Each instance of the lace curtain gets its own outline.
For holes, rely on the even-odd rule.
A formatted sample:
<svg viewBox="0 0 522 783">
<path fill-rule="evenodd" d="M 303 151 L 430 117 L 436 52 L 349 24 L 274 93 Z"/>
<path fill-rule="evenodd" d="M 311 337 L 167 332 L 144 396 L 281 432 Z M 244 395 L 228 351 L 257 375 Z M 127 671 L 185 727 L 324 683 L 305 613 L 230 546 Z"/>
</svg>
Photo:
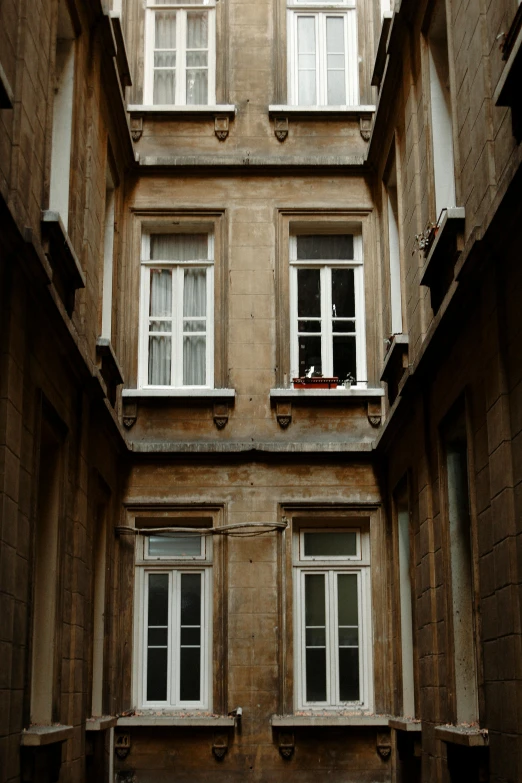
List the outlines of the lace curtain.
<svg viewBox="0 0 522 783">
<path fill-rule="evenodd" d="M 163 105 L 174 105 L 183 100 L 182 92 L 178 96 L 176 78 L 185 80 L 186 93 L 185 98 L 186 105 L 205 105 L 208 101 L 208 68 L 209 50 L 208 13 L 204 11 L 193 11 L 186 13 L 167 11 L 159 12 L 155 13 L 154 80 L 154 92 L 153 103 Z M 185 42 L 185 52 L 176 50 L 176 41 L 177 25 L 181 25 L 181 35 Z"/>
</svg>

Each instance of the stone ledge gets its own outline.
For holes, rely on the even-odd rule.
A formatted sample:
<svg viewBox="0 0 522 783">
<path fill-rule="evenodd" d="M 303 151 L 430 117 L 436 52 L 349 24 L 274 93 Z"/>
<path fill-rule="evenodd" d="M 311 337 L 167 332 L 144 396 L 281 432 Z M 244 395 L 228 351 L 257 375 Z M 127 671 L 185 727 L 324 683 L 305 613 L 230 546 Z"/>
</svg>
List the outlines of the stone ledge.
<svg viewBox="0 0 522 783">
<path fill-rule="evenodd" d="M 463 233 L 465 217 L 465 211 L 464 207 L 453 207 L 446 210 L 438 228 L 437 234 L 430 249 L 421 273 L 421 285 L 431 287 L 433 279 L 437 278 L 441 259 L 449 254 L 450 245 L 456 243 L 456 239 L 459 233 Z M 456 248 L 454 252 L 458 253 L 460 249 Z"/>
<path fill-rule="evenodd" d="M 133 715 L 135 716 L 121 717 L 117 719 L 117 727 L 168 727 L 191 728 L 233 728 L 235 725 L 235 717 L 224 717 L 182 717 L 173 715 L 165 716 L 143 715 Z"/>
<path fill-rule="evenodd" d="M 115 727 L 117 724 L 117 718 L 114 716 L 103 716 L 99 717 L 93 717 L 86 720 L 85 727 L 86 732 L 97 732 L 104 731 L 111 728 Z"/>
<path fill-rule="evenodd" d="M 162 399 L 164 400 L 173 399 L 234 399 L 236 395 L 235 389 L 202 389 L 180 388 L 166 388 L 164 389 L 122 389 L 122 396 L 124 400 L 141 400 L 145 401 L 155 399 Z"/>
<path fill-rule="evenodd" d="M 195 117 L 208 118 L 212 118 L 216 115 L 225 115 L 231 118 L 235 116 L 237 107 L 233 104 L 199 105 L 184 105 L 180 106 L 168 105 L 137 105 L 131 104 L 127 106 L 127 110 L 132 117 L 153 117 L 157 119 L 187 120 Z"/>
<path fill-rule="evenodd" d="M 369 440 L 329 442 L 296 442 L 274 441 L 267 442 L 209 441 L 192 442 L 162 441 L 133 441 L 129 439 L 127 443 L 130 450 L 135 453 L 150 454 L 184 454 L 188 453 L 207 454 L 224 453 L 224 454 L 249 452 L 297 454 L 304 453 L 312 454 L 317 453 L 372 453 L 374 446 L 374 440 Z"/>
<path fill-rule="evenodd" d="M 381 30 L 378 43 L 374 67 L 372 76 L 371 85 L 376 87 L 380 86 L 383 76 L 385 68 L 387 52 L 387 46 L 393 15 L 390 11 L 383 15 Z"/>
<path fill-rule="evenodd" d="M 422 733 L 422 726 L 420 720 L 416 720 L 411 718 L 397 717 L 389 719 L 388 723 L 389 727 L 397 731 L 401 731 L 409 733 Z"/>
<path fill-rule="evenodd" d="M 362 115 L 373 114 L 376 110 L 376 105 L 334 106 L 309 106 L 287 105 L 269 105 L 268 110 L 269 116 L 280 115 L 285 115 L 291 117 L 298 117 L 302 119 L 313 119 L 326 120 L 330 118 L 349 117 L 359 118 Z"/>
<path fill-rule="evenodd" d="M 366 715 L 362 713 L 358 715 L 343 716 L 334 714 L 330 716 L 313 716 L 287 715 L 283 716 L 273 715 L 271 718 L 271 727 L 277 728 L 322 727 L 328 728 L 341 727 L 380 727 L 387 728 L 389 725 L 389 716 L 382 715 L 378 716 L 374 715 Z"/>
<path fill-rule="evenodd" d="M 335 399 L 360 398 L 364 399 L 373 398 L 379 398 L 384 396 L 384 389 L 380 388 L 356 388 L 346 389 L 343 387 L 334 389 L 306 389 L 276 388 L 270 389 L 270 399 L 284 399 L 288 398 L 297 399 L 311 398 L 315 399 L 319 398 L 330 399 Z"/>
<path fill-rule="evenodd" d="M 489 745 L 488 729 L 481 729 L 478 727 L 473 727 L 461 725 L 443 725 L 435 727 L 435 737 L 440 740 L 446 743 L 459 745 L 471 748 L 474 747 L 484 747 Z"/>
<path fill-rule="evenodd" d="M 115 385 L 119 385 L 124 382 L 124 378 L 122 369 L 119 363 L 110 339 L 103 337 L 98 337 L 96 343 L 96 354 L 101 360 L 101 370 L 102 376 L 108 375 Z"/>
<path fill-rule="evenodd" d="M 22 731 L 20 739 L 20 745 L 24 747 L 41 747 L 63 742 L 73 737 L 73 726 L 61 725 L 53 725 L 49 726 L 35 725 Z"/>
</svg>

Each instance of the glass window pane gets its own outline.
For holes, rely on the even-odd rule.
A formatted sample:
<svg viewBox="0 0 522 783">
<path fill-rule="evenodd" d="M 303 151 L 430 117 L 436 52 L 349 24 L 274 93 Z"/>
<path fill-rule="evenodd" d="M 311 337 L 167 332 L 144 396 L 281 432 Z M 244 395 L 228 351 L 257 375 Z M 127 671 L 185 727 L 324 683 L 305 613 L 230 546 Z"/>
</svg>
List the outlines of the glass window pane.
<svg viewBox="0 0 522 783">
<path fill-rule="evenodd" d="M 340 701 L 360 701 L 359 671 L 359 652 L 358 648 L 341 648 L 339 651 L 339 697 Z"/>
<path fill-rule="evenodd" d="M 297 237 L 297 260 L 350 260 L 354 258 L 353 239 L 353 235 L 347 234 L 342 234 L 338 235 L 303 235 Z"/>
<path fill-rule="evenodd" d="M 148 638 L 147 661 L 147 693 L 146 697 L 148 701 L 165 701 L 167 697 L 168 645 L 167 641 L 169 606 L 169 574 L 148 574 Z"/>
<path fill-rule="evenodd" d="M 149 336 L 148 381 L 149 385 L 167 386 L 171 385 L 171 337 Z"/>
<path fill-rule="evenodd" d="M 152 260 L 171 261 L 208 260 L 208 234 L 153 234 L 150 238 L 150 256 Z"/>
<path fill-rule="evenodd" d="M 208 101 L 208 71 L 205 69 L 196 70 L 188 68 L 186 78 L 186 101 L 188 105 L 206 105 Z"/>
<path fill-rule="evenodd" d="M 168 626 L 168 590 L 169 578 L 168 574 L 149 574 L 148 615 L 148 626 Z"/>
<path fill-rule="evenodd" d="M 148 643 L 149 647 L 166 647 L 168 643 L 168 628 L 149 628 L 148 633 Z"/>
<path fill-rule="evenodd" d="M 326 24 L 327 66 L 327 103 L 330 105 L 344 105 L 346 101 L 345 76 L 345 52 L 344 29 L 344 17 L 327 17 Z"/>
<path fill-rule="evenodd" d="M 192 627 L 182 627 L 180 637 L 182 646 L 194 646 L 199 647 L 201 642 L 201 629 Z"/>
<path fill-rule="evenodd" d="M 165 646 L 165 648 L 151 648 L 148 650 L 147 663 L 147 701 L 167 701 L 167 672 L 168 650 Z"/>
<path fill-rule="evenodd" d="M 339 647 L 358 647 L 358 627 L 347 627 L 343 626 L 339 628 Z"/>
<path fill-rule="evenodd" d="M 189 625 L 190 626 L 200 626 L 201 622 L 201 605 L 202 575 L 199 573 L 194 574 L 184 573 L 181 576 L 181 626 Z"/>
<path fill-rule="evenodd" d="M 204 386 L 206 383 L 206 336 L 199 336 L 184 336 L 183 341 L 183 385 L 188 386 Z"/>
<path fill-rule="evenodd" d="M 313 368 L 314 372 L 321 374 L 322 370 L 321 337 L 317 337 L 299 336 L 298 340 L 299 346 L 299 377 L 303 377 Z"/>
<path fill-rule="evenodd" d="M 306 701 L 326 701 L 326 629 L 325 574 L 305 574 L 305 620 L 306 642 Z"/>
<path fill-rule="evenodd" d="M 149 315 L 159 317 L 172 316 L 172 274 L 170 270 L 150 269 L 150 292 Z"/>
<path fill-rule="evenodd" d="M 338 584 L 338 622 L 339 626 L 358 626 L 358 597 L 357 574 L 337 574 Z"/>
<path fill-rule="evenodd" d="M 298 320 L 298 333 L 321 333 L 321 321 L 319 320 L 314 321 L 306 320 Z"/>
<path fill-rule="evenodd" d="M 175 105 L 176 101 L 176 76 L 174 70 L 154 70 L 153 104 L 158 105 Z"/>
<path fill-rule="evenodd" d="M 158 536 L 150 536 L 148 539 L 148 555 L 155 557 L 181 557 L 200 556 L 202 553 L 202 536 L 198 533 L 186 533 L 170 534 L 171 533 Z"/>
<path fill-rule="evenodd" d="M 357 379 L 356 359 L 356 340 L 355 336 L 334 336 L 333 341 L 333 375 L 343 380 L 347 378 L 350 373 L 353 378 Z"/>
<path fill-rule="evenodd" d="M 183 329 L 184 333 L 205 332 L 206 330 L 206 321 L 193 320 L 195 321 L 184 321 L 183 325 Z"/>
<path fill-rule="evenodd" d="M 204 49 L 208 47 L 208 12 L 191 12 L 187 14 L 187 49 Z"/>
<path fill-rule="evenodd" d="M 298 293 L 298 317 L 321 317 L 321 306 L 320 269 L 297 269 Z"/>
<path fill-rule="evenodd" d="M 331 269 L 332 283 L 332 316 L 342 318 L 355 318 L 355 298 L 354 269 Z"/>
<path fill-rule="evenodd" d="M 322 533 L 310 532 L 311 533 L 304 532 L 304 557 L 332 557 L 357 556 L 357 534 L 354 532 L 328 532 Z"/>
<path fill-rule="evenodd" d="M 325 628 L 316 628 L 312 627 L 306 629 L 306 647 L 325 647 L 326 643 L 326 632 Z"/>
<path fill-rule="evenodd" d="M 176 50 L 176 12 L 163 11 L 155 13 L 155 49 L 165 49 Z"/>
<path fill-rule="evenodd" d="M 306 626 L 325 627 L 325 578 L 324 574 L 305 574 L 305 622 Z"/>
<path fill-rule="evenodd" d="M 206 269 L 185 269 L 184 274 L 183 307 L 183 317 L 202 317 L 206 316 L 207 289 L 206 282 Z"/>
<path fill-rule="evenodd" d="M 159 51 L 154 53 L 154 68 L 165 68 L 174 69 L 176 65 L 176 52 L 171 52 Z"/>
<path fill-rule="evenodd" d="M 154 320 L 149 321 L 149 332 L 152 333 L 160 332 L 171 333 L 171 326 L 172 322 L 169 318 L 169 320 L 164 320 L 160 321 Z"/>
<path fill-rule="evenodd" d="M 299 16 L 297 22 L 298 87 L 298 103 L 301 105 L 315 105 L 317 101 L 316 94 L 316 51 L 315 28 L 315 18 L 311 17 Z"/>
<path fill-rule="evenodd" d="M 306 701 L 311 702 L 322 702 L 326 701 L 326 649 L 311 648 L 307 648 L 306 653 Z"/>
<path fill-rule="evenodd" d="M 191 701 L 199 701 L 201 697 L 201 656 L 200 651 L 196 650 L 192 647 L 181 647 L 180 652 L 180 699 L 182 702 Z"/>
</svg>

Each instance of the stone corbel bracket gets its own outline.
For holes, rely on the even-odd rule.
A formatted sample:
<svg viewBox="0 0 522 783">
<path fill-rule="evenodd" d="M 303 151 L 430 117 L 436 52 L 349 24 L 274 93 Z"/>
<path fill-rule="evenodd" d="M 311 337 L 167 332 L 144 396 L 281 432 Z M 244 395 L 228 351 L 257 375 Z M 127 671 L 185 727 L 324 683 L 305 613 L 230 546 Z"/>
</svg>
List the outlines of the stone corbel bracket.
<svg viewBox="0 0 522 783">
<path fill-rule="evenodd" d="M 391 736 L 389 732 L 377 732 L 376 742 L 376 746 L 377 752 L 382 760 L 388 760 L 391 756 L 392 747 L 391 742 Z"/>
<path fill-rule="evenodd" d="M 131 116 L 130 121 L 130 125 L 131 135 L 134 142 L 138 142 L 141 138 L 143 133 L 143 116 Z"/>
<path fill-rule="evenodd" d="M 131 429 L 134 425 L 137 419 L 138 406 L 136 402 L 126 402 L 125 400 L 123 407 L 123 423 L 126 429 Z"/>
<path fill-rule="evenodd" d="M 289 124 L 288 117 L 276 116 L 274 119 L 274 133 L 279 142 L 284 142 L 288 136 L 289 130 Z"/>
<path fill-rule="evenodd" d="M 381 402 L 375 402 L 370 400 L 368 403 L 368 420 L 372 427 L 376 428 L 380 426 L 382 422 L 382 413 Z"/>
<path fill-rule="evenodd" d="M 360 120 L 360 133 L 362 137 L 365 141 L 370 141 L 371 135 L 373 120 L 372 115 L 361 115 Z"/>
<path fill-rule="evenodd" d="M 226 140 L 229 134 L 229 116 L 223 116 L 219 115 L 215 117 L 214 124 L 214 131 L 217 138 L 222 141 Z"/>
<path fill-rule="evenodd" d="M 114 750 L 119 759 L 124 759 L 128 756 L 131 747 L 130 734 L 117 734 L 114 741 Z"/>
<path fill-rule="evenodd" d="M 219 430 L 221 430 L 227 425 L 229 418 L 229 405 L 225 403 L 215 403 L 213 407 L 213 417 L 214 423 Z"/>
<path fill-rule="evenodd" d="M 217 761 L 221 761 L 223 760 L 228 751 L 228 735 L 224 733 L 215 734 L 213 739 L 212 752 Z"/>
<path fill-rule="evenodd" d="M 278 737 L 279 743 L 279 752 L 283 759 L 287 760 L 291 759 L 294 753 L 295 749 L 295 741 L 293 733 L 284 732 L 280 732 Z"/>
<path fill-rule="evenodd" d="M 276 403 L 276 415 L 277 421 L 279 425 L 282 429 L 287 429 L 292 421 L 292 408 L 291 403 L 281 402 Z"/>
</svg>

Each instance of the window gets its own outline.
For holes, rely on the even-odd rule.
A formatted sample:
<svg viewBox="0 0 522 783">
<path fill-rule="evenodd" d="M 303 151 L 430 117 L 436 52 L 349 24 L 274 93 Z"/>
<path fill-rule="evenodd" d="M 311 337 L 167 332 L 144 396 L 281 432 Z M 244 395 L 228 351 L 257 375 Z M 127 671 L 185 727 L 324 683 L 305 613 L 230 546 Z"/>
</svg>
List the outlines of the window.
<svg viewBox="0 0 522 783">
<path fill-rule="evenodd" d="M 112 335 L 113 280 L 113 264 L 115 221 L 115 188 L 113 179 L 109 165 L 107 165 L 106 178 L 105 205 L 104 228 L 103 257 L 103 280 L 102 303 L 102 319 L 101 336 L 110 339 Z"/>
<path fill-rule="evenodd" d="M 326 377 L 337 377 L 342 381 L 350 376 L 363 388 L 366 384 L 366 358 L 364 312 L 364 290 L 362 256 L 362 238 L 360 234 L 341 234 L 337 235 L 301 235 L 290 237 L 291 356 L 292 376 L 303 377 L 311 372 L 318 373 Z"/>
<path fill-rule="evenodd" d="M 288 4 L 288 28 L 289 32 L 288 63 L 290 102 L 294 105 L 313 106 L 317 105 L 354 106 L 359 103 L 357 30 L 356 8 L 354 0 L 341 0 L 337 2 L 291 0 Z"/>
<path fill-rule="evenodd" d="M 296 536 L 294 557 L 295 573 L 295 608 L 297 709 L 327 709 L 332 708 L 371 709 L 372 701 L 369 554 L 368 534 L 358 529 L 338 529 L 301 529 Z"/>
<path fill-rule="evenodd" d="M 428 37 L 428 45 L 431 115 L 431 135 L 433 151 L 433 163 L 435 187 L 436 216 L 438 220 L 442 209 L 455 206 L 456 202 L 455 187 L 455 170 L 449 68 L 446 9 L 444 0 L 440 0 L 436 7 L 430 26 Z"/>
<path fill-rule="evenodd" d="M 157 105 L 206 105 L 215 103 L 215 0 L 186 0 L 182 2 L 168 2 L 164 0 L 147 0 L 144 102 Z"/>
<path fill-rule="evenodd" d="M 415 717 L 414 651 L 413 602 L 413 591 L 410 522 L 409 488 L 407 476 L 396 487 L 393 496 L 393 500 L 398 550 L 398 573 L 400 613 L 400 635 L 402 670 L 402 714 L 407 717 Z"/>
<path fill-rule="evenodd" d="M 390 298 L 390 323 L 392 335 L 403 333 L 402 296 L 399 225 L 399 216 L 397 175 L 395 153 L 393 153 L 389 167 L 388 175 L 385 182 L 385 190 L 387 206 L 388 232 L 389 276 Z"/>
<path fill-rule="evenodd" d="M 137 599 L 137 618 L 138 648 L 137 673 L 138 703 L 142 708 L 184 709 L 211 709 L 210 673 L 211 657 L 210 643 L 211 635 L 211 565 L 212 541 L 197 530 L 193 532 L 173 532 L 140 536 L 138 542 Z"/>
<path fill-rule="evenodd" d="M 58 24 L 55 57 L 53 115 L 50 184 L 49 209 L 58 213 L 66 230 L 68 226 L 73 112 L 74 75 L 75 71 L 75 36 L 70 16 L 64 0 L 58 6 Z"/>
<path fill-rule="evenodd" d="M 212 388 L 214 380 L 213 322 L 213 233 L 174 234 L 151 234 L 143 234 L 140 356 L 140 386 L 153 388 L 174 387 Z"/>
</svg>

